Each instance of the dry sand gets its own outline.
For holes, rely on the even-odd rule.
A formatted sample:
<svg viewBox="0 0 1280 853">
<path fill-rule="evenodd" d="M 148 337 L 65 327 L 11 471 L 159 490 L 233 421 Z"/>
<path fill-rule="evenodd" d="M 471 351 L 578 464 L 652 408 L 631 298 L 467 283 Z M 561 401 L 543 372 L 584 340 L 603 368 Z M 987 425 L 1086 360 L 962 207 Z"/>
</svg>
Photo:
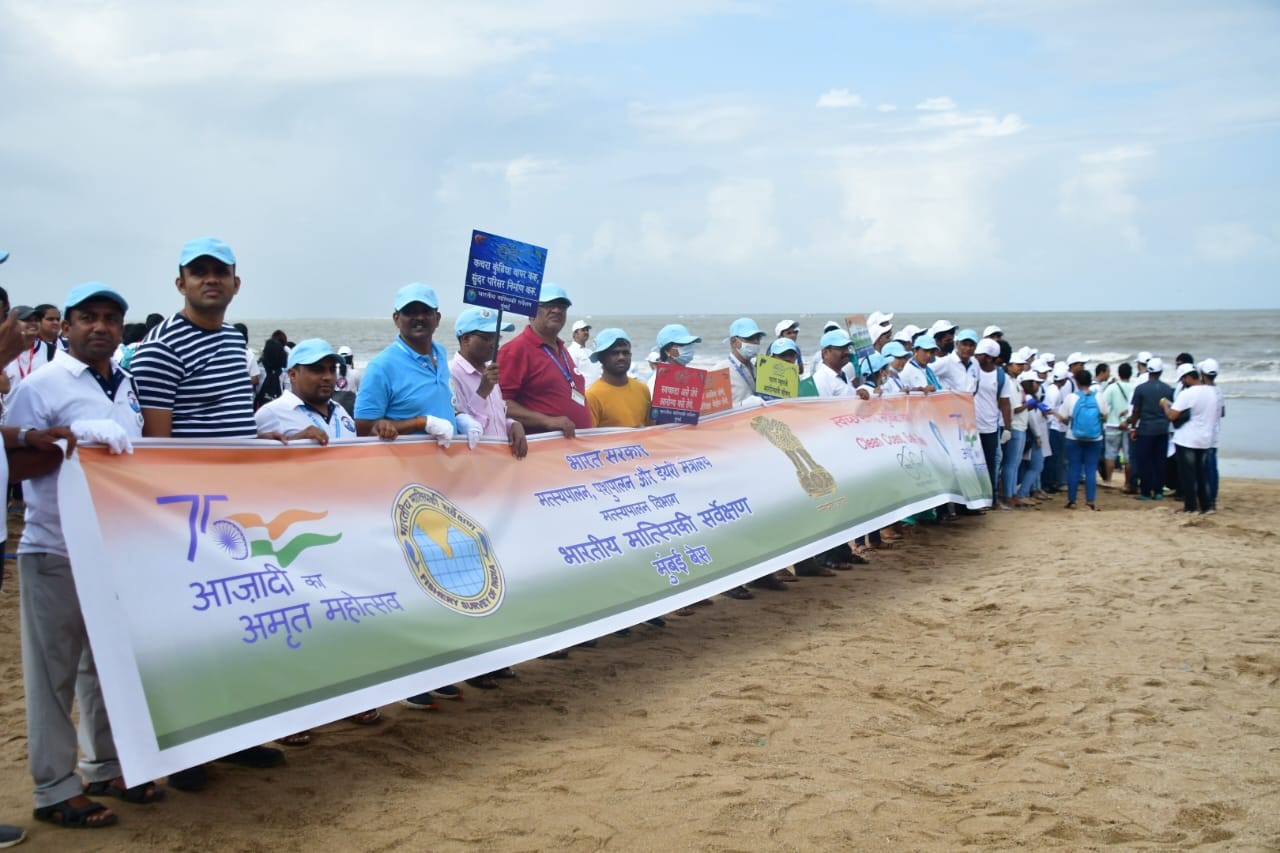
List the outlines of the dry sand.
<svg viewBox="0 0 1280 853">
<path fill-rule="evenodd" d="M 916 533 L 867 567 L 829 579 L 803 579 L 784 593 L 760 591 L 751 603 L 724 599 L 657 629 L 640 625 L 628 639 L 609 637 L 561 662 L 530 661 L 498 692 L 473 690 L 435 714 L 390 707 L 381 727 L 328 726 L 278 770 L 253 771 L 216 764 L 205 794 L 175 793 L 154 807 L 119 804 L 120 825 L 95 832 L 59 829 L 31 821 L 14 569 L 0 599 L 0 659 L 6 661 L 0 703 L 0 819 L 27 825 L 31 850 L 647 850 L 953 850 L 959 847 L 1280 849 L 1280 574 L 1276 565 L 1280 483 L 1230 480 L 1218 516 L 1180 523 L 1171 502 L 1151 505 L 1104 491 L 1101 513 L 1062 510 L 1058 502 L 1033 511 L 998 513 Z"/>
</svg>

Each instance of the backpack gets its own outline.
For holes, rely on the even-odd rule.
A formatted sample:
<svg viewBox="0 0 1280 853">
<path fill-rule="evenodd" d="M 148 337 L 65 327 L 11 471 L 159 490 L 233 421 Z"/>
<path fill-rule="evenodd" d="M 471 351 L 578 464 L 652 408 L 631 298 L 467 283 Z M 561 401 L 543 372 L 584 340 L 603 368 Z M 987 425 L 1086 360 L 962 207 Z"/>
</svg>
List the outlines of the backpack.
<svg viewBox="0 0 1280 853">
<path fill-rule="evenodd" d="M 281 371 L 277 370 L 266 370 L 264 374 L 256 393 L 254 403 L 255 411 L 263 405 L 280 397 L 283 392 L 280 379 Z"/>
<path fill-rule="evenodd" d="M 1102 417 L 1094 394 L 1085 394 L 1080 396 L 1074 408 L 1071 419 L 1071 432 L 1077 440 L 1095 440 L 1102 437 L 1103 429 Z"/>
</svg>

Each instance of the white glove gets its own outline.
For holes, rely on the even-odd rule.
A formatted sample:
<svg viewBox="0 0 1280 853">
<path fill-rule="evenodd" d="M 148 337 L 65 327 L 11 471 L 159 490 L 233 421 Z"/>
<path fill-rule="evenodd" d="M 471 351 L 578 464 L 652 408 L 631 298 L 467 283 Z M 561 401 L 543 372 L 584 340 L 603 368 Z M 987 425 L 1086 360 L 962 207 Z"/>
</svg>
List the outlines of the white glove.
<svg viewBox="0 0 1280 853">
<path fill-rule="evenodd" d="M 107 419 L 87 419 L 74 422 L 69 427 L 79 442 L 86 443 L 103 444 L 107 446 L 112 454 L 133 453 L 133 447 L 126 431 L 121 425 L 114 421 Z"/>
<path fill-rule="evenodd" d="M 478 420 L 466 413 L 458 413 L 455 417 L 458 426 L 459 432 L 465 434 L 469 449 L 474 450 L 482 436 L 483 430 Z"/>
<path fill-rule="evenodd" d="M 450 446 L 454 432 L 454 426 L 451 421 L 433 416 L 428 415 L 424 417 L 425 423 L 424 428 L 427 434 L 435 438 L 441 447 L 446 448 Z"/>
<path fill-rule="evenodd" d="M 1011 430 L 1007 428 L 1002 431 L 1000 436 L 999 443 L 1002 445 L 1006 444 L 1010 439 L 1011 435 Z"/>
</svg>

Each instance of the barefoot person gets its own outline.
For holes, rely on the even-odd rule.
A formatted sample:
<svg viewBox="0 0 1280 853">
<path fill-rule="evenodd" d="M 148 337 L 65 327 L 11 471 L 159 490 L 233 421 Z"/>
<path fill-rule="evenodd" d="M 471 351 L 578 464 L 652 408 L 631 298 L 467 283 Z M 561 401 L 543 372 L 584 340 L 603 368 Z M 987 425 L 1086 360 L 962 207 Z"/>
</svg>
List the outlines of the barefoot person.
<svg viewBox="0 0 1280 853">
<path fill-rule="evenodd" d="M 120 342 L 127 301 L 111 287 L 95 282 L 73 288 L 65 303 L 67 350 L 55 349 L 53 361 L 28 376 L 15 393 L 8 415 L 5 442 L 16 447 L 12 475 L 28 478 L 24 532 L 18 548 L 24 687 L 28 718 L 28 754 L 34 785 L 36 819 L 74 828 L 101 828 L 117 822 L 114 812 L 85 794 L 115 797 L 131 803 L 148 804 L 163 798 L 163 791 L 150 782 L 127 789 L 124 782 L 80 605 L 59 517 L 57 473 L 63 454 L 52 442 L 59 437 L 107 444 L 113 453 L 132 452 L 131 439 L 143 434 L 134 382 L 110 357 Z M 77 730 L 72 720 L 73 699 L 79 708 L 79 743 L 84 752 L 77 775 Z M 68 456 L 75 442 L 68 440 Z"/>
</svg>

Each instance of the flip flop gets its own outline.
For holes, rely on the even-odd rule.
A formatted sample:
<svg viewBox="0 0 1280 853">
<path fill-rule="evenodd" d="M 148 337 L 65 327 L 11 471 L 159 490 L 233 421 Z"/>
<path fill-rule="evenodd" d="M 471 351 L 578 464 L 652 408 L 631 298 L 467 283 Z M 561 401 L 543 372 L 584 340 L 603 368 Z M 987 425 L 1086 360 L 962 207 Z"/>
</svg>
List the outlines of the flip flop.
<svg viewBox="0 0 1280 853">
<path fill-rule="evenodd" d="M 358 725 L 372 725 L 381 721 L 382 717 L 379 709 L 376 708 L 346 717 L 348 721 Z"/>
<path fill-rule="evenodd" d="M 754 598 L 754 595 L 744 587 L 738 586 L 723 593 L 728 597 L 738 600 L 749 600 Z"/>
</svg>

